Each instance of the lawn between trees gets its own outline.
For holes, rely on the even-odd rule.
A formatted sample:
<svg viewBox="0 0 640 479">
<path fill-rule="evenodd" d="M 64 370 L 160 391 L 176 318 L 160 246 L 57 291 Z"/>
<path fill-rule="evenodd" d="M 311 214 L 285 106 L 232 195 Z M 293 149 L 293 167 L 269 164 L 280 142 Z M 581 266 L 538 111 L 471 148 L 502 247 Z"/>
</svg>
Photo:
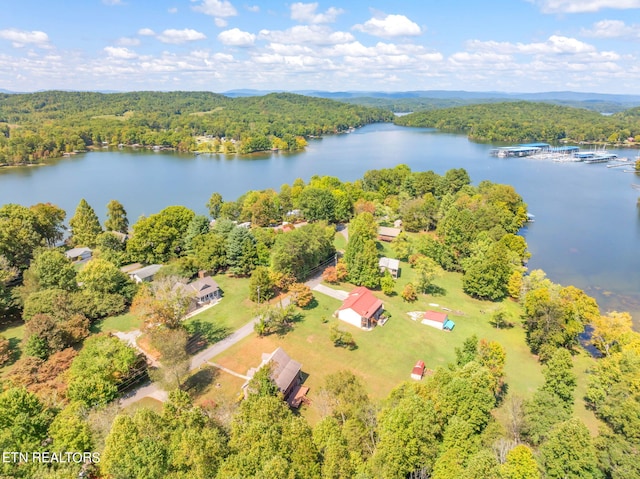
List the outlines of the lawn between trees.
<svg viewBox="0 0 640 479">
<path fill-rule="evenodd" d="M 395 287 L 396 294 L 388 297 L 377 290 L 374 294 L 384 302 L 384 308 L 391 318 L 386 324 L 371 331 L 363 331 L 332 317 L 342 302 L 314 291 L 315 301 L 311 307 L 302 310 L 303 316 L 287 334 L 262 337 L 252 335 L 211 360 L 240 374 L 246 374 L 247 370 L 261 363 L 261 355 L 281 347 L 294 359 L 302 363 L 302 372 L 308 376 L 304 384 L 310 388 L 311 406 L 304 408 L 302 414 L 313 423 L 319 420 L 320 412 L 313 403 L 325 377 L 340 370 L 349 369 L 362 379 L 373 400 L 379 401 L 388 396 L 389 392 L 401 382 L 410 380 L 411 369 L 418 359 L 424 360 L 428 369 L 435 369 L 455 362 L 455 349 L 462 347 L 464 340 L 473 335 L 499 342 L 506 351 L 505 379 L 509 393 L 528 399 L 543 382 L 540 364 L 525 342 L 525 334 L 520 322 L 521 306 L 509 300 L 498 303 L 473 299 L 462 292 L 462 274 L 446 272 L 434 282 L 442 293 L 437 295 L 420 295 L 418 301 L 411 303 L 404 302 L 399 294 L 407 283 L 414 281 L 416 275 L 407 262 L 401 262 L 401 272 Z M 245 323 L 256 313 L 249 302 L 241 299 L 246 296 L 246 285 L 238 278 L 216 277 L 216 281 L 225 281 L 225 294 L 237 295 L 235 301 L 228 301 L 229 296 L 221 303 L 192 319 L 222 324 Z M 241 379 L 217 370 L 210 373 L 210 383 L 206 385 L 206 373 L 196 379 L 195 397 L 198 403 L 227 404 L 238 399 Z M 574 360 L 578 383 L 574 413 L 586 423 L 593 434 L 597 432 L 598 421 L 584 405 L 583 397 L 587 381 L 586 370 L 594 361 L 586 355 L 578 355 Z M 436 309 L 428 303 L 434 303 L 452 310 L 447 312 L 457 325 L 452 332 L 440 331 L 412 320 L 406 312 Z M 340 328 L 351 333 L 357 346 L 354 350 L 336 347 L 329 338 L 331 324 L 338 324 Z M 491 313 L 499 307 L 506 311 L 515 326 L 498 330 L 490 324 Z M 388 244 L 379 243 L 379 254 L 392 255 Z M 330 287 L 349 291 L 355 287 L 347 282 Z M 227 311 L 220 308 L 227 301 Z"/>
</svg>

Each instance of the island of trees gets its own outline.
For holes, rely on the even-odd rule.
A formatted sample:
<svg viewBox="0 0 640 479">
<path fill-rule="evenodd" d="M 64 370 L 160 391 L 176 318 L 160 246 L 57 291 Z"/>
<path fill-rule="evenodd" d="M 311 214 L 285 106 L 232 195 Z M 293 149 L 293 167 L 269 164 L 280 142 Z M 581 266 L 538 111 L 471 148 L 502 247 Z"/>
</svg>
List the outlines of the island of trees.
<svg viewBox="0 0 640 479">
<path fill-rule="evenodd" d="M 393 115 L 390 111 L 342 103 L 329 100 L 285 93 L 275 93 L 260 97 L 232 98 L 208 92 L 138 92 L 106 94 L 89 92 L 48 91 L 28 94 L 0 94 L 0 165 L 37 163 L 46 159 L 92 147 L 127 145 L 167 147 L 182 151 L 203 151 L 225 153 L 248 153 L 273 149 L 294 150 L 303 148 L 307 137 L 341 132 L 373 122 L 390 121 Z"/>
<path fill-rule="evenodd" d="M 517 234 L 526 219 L 526 205 L 511 186 L 482 181 L 475 187 L 464 169 L 454 169 L 441 176 L 431 171 L 414 172 L 402 164 L 392 169 L 371 170 L 354 183 L 320 175 L 273 190 L 250 191 L 233 201 L 212 193 L 205 217 L 181 206 L 172 206 L 129 225 L 124 206 L 115 200 L 107 205 L 107 221 L 103 226 L 89 203 L 82 199 L 68 223 L 73 227 L 68 247 L 55 247 L 63 237 L 66 212 L 51 204 L 27 206 L 10 204 L 0 207 L 0 311 L 4 334 L 18 323 L 22 339 L 0 337 L 0 445 L 3 451 L 72 451 L 100 453 L 100 463 L 2 461 L 0 471 L 6 477 L 48 479 L 85 475 L 108 478 L 365 478 L 504 479 L 537 478 L 624 479 L 640 477 L 640 394 L 636 385 L 640 372 L 640 335 L 632 330 L 630 315 L 616 312 L 601 314 L 595 301 L 578 288 L 554 284 L 540 271 L 527 272 L 527 242 Z M 260 318 L 254 330 L 266 340 L 282 341 L 312 327 L 297 340 L 344 359 L 339 367 L 320 359 L 323 378 L 312 405 L 299 416 L 288 408 L 265 367 L 252 378 L 247 397 L 231 404 L 198 402 L 198 388 L 188 386 L 207 371 L 189 373 L 189 344 L 194 332 L 212 344 L 222 337 L 219 323 L 226 306 L 238 317 L 246 310 Z M 427 344 L 414 346 L 406 333 L 426 334 L 404 315 L 424 303 L 444 300 L 460 305 L 460 326 L 451 333 L 433 331 L 449 358 L 421 382 L 392 382 L 377 399 L 369 386 L 398 375 L 392 358 L 402 348 L 422 353 Z M 362 332 L 332 323 L 327 302 L 303 283 L 309 275 L 322 270 L 325 283 L 373 288 L 394 317 L 380 331 Z M 144 371 L 144 358 L 123 340 L 100 331 L 106 321 L 126 311 L 138 319 L 161 360 L 148 374 L 171 393 L 161 408 L 119 409 L 117 399 Z M 175 285 L 192 277 L 204 270 L 225 284 L 225 299 L 213 308 L 208 329 L 196 318 L 183 320 L 189 301 Z M 131 262 L 164 264 L 152 283 L 135 284 L 120 268 Z M 374 354 L 389 359 L 384 369 L 365 378 L 356 371 L 374 337 Z M 400 279 L 379 272 L 381 250 L 403 261 Z M 391 224 L 401 219 L 404 231 L 388 245 L 377 240 L 378 226 Z M 70 246 L 91 246 L 94 257 L 84 264 L 71 263 L 63 251 Z M 578 339 L 589 324 L 596 358 L 586 355 Z M 509 357 L 528 347 L 517 366 L 509 371 Z M 275 296 L 292 298 L 291 307 L 267 302 Z M 482 333 L 457 338 L 466 327 Z M 335 226 L 347 224 L 348 240 Z M 537 388 L 526 385 L 540 375 Z M 329 343 L 316 338 L 324 330 Z M 588 429 L 583 417 L 593 418 Z"/>
</svg>

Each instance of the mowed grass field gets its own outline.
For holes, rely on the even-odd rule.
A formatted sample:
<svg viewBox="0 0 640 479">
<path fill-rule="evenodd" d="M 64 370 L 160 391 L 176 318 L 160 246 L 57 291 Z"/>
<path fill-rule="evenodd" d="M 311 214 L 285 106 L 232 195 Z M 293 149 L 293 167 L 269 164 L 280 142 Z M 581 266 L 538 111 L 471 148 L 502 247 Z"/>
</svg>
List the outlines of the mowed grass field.
<svg viewBox="0 0 640 479">
<path fill-rule="evenodd" d="M 373 293 L 384 302 L 385 311 L 392 316 L 387 323 L 370 331 L 364 331 L 334 318 L 333 314 L 340 306 L 342 302 L 314 291 L 316 301 L 314 306 L 302 311 L 302 320 L 294 325 L 292 330 L 283 336 L 273 335 L 262 338 L 250 336 L 213 360 L 241 374 L 246 374 L 247 370 L 260 364 L 262 355 L 281 346 L 294 359 L 302 363 L 307 385 L 311 388 L 309 396 L 312 401 L 328 375 L 342 369 L 350 369 L 363 380 L 371 397 L 376 401 L 385 398 L 391 390 L 403 381 L 410 380 L 411 370 L 417 360 L 424 360 L 429 370 L 455 363 L 455 348 L 463 345 L 465 339 L 475 334 L 480 339 L 497 340 L 507 351 L 506 380 L 510 391 L 528 398 L 543 381 L 540 365 L 525 343 L 523 330 L 519 322 L 519 305 L 510 301 L 499 304 L 473 299 L 462 293 L 461 274 L 444 272 L 435 282 L 438 295 L 421 295 L 415 303 L 405 303 L 399 294 L 407 283 L 415 279 L 413 270 L 403 261 L 400 277 L 396 284 L 396 294 L 390 297 L 378 292 Z M 413 311 L 425 311 L 429 309 L 447 312 L 456 325 L 452 332 L 441 331 L 412 320 L 407 313 Z M 334 347 L 329 338 L 329 326 L 336 322 L 342 329 L 351 333 L 357 345 L 355 350 Z M 496 329 L 489 324 L 490 315 L 499 306 L 511 314 L 515 326 L 508 329 Z M 352 284 L 326 285 L 347 292 L 354 288 Z M 216 379 L 220 384 L 230 378 L 229 374 L 221 373 Z M 315 414 L 312 405 L 308 414 L 312 421 Z"/>
</svg>

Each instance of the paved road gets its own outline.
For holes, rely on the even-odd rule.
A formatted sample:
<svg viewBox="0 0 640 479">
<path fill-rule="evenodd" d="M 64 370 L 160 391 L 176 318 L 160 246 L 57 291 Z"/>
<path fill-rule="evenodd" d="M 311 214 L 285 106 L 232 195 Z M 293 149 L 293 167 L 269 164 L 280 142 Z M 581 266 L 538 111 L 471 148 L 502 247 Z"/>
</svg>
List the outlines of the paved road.
<svg viewBox="0 0 640 479">
<path fill-rule="evenodd" d="M 254 324 L 260 319 L 256 317 L 225 338 L 197 354 L 192 358 L 189 370 L 192 371 L 198 369 L 204 364 L 209 362 L 209 360 L 225 351 L 254 332 Z M 156 383 L 152 383 L 140 388 L 125 398 L 120 398 L 120 406 L 125 407 L 145 397 L 152 397 L 163 402 L 167 400 L 168 396 L 167 392 L 163 390 Z M 321 280 L 321 276 L 319 275 L 304 283 L 313 289 L 318 286 Z M 290 302 L 289 295 L 281 301 L 282 307 L 286 307 Z"/>
<path fill-rule="evenodd" d="M 332 297 L 341 301 L 343 301 L 347 298 L 349 293 L 345 291 L 341 290 L 334 289 L 321 284 L 317 284 L 312 288 L 313 290 L 326 295 Z"/>
</svg>

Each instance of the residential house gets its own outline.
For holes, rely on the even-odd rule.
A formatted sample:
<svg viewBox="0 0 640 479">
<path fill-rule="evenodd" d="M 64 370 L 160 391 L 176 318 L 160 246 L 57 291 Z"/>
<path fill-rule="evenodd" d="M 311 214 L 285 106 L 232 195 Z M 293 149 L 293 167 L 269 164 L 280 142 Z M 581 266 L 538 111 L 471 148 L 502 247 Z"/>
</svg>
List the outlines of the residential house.
<svg viewBox="0 0 640 479">
<path fill-rule="evenodd" d="M 371 291 L 365 287 L 357 287 L 350 293 L 336 313 L 337 318 L 355 326 L 367 330 L 372 329 L 380 318 L 383 308 L 383 304 L 381 300 L 375 297 Z"/>
<path fill-rule="evenodd" d="M 287 402 L 294 407 L 298 407 L 303 400 L 309 388 L 301 386 L 302 379 L 301 374 L 302 365 L 298 361 L 292 360 L 282 348 L 278 347 L 273 353 L 262 353 L 262 362 L 257 368 L 253 368 L 248 371 L 247 376 L 252 378 L 259 369 L 269 364 L 271 368 L 271 374 L 270 376 Z M 248 381 L 243 387 L 246 396 L 248 393 Z"/>
<path fill-rule="evenodd" d="M 423 313 L 422 323 L 441 330 L 446 330 L 451 331 L 455 327 L 455 323 L 449 319 L 447 314 L 430 310 Z"/>
<path fill-rule="evenodd" d="M 401 228 L 396 228 L 380 226 L 378 229 L 378 240 L 383 241 L 390 242 L 397 238 L 401 232 Z"/>
<path fill-rule="evenodd" d="M 215 280 L 202 271 L 200 271 L 198 279 L 188 283 L 177 283 L 175 287 L 183 289 L 187 294 L 192 295 L 195 301 L 194 309 L 199 306 L 217 300 L 221 298 L 221 291 L 219 286 Z"/>
<path fill-rule="evenodd" d="M 128 272 L 128 274 L 132 280 L 134 280 L 136 283 L 149 282 L 153 281 L 155 274 L 161 269 L 163 265 L 155 264 L 151 264 L 153 265 L 146 266 L 139 269 Z"/>
<path fill-rule="evenodd" d="M 399 275 L 400 263 L 399 259 L 394 259 L 385 257 L 379 258 L 379 264 L 380 272 L 383 273 L 386 271 L 389 271 L 392 277 L 397 279 Z"/>
<path fill-rule="evenodd" d="M 65 252 L 65 256 L 72 261 L 80 261 L 90 259 L 92 256 L 92 250 L 87 247 L 76 247 Z"/>
</svg>

